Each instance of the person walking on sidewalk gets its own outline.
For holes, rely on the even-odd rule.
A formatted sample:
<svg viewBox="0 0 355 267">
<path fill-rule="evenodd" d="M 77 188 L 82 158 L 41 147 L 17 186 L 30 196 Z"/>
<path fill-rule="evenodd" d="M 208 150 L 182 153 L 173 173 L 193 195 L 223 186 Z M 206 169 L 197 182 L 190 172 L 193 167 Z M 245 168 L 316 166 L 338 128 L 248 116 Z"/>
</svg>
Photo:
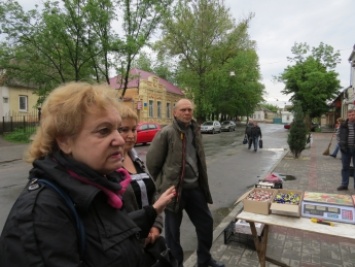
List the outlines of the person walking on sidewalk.
<svg viewBox="0 0 355 267">
<path fill-rule="evenodd" d="M 249 127 L 248 142 L 248 149 L 250 149 L 253 143 L 254 151 L 256 152 L 258 148 L 259 142 L 259 137 L 261 140 L 262 136 L 261 130 L 260 128 L 256 122 L 251 122 L 251 126 L 247 126 Z"/>
<path fill-rule="evenodd" d="M 334 134 L 336 138 L 336 145 L 333 151 L 329 156 L 334 157 L 332 158 L 336 158 L 338 153 L 340 149 L 339 144 L 339 134 L 338 136 L 340 126 L 344 121 L 344 119 L 340 117 L 337 119 L 336 128 L 336 132 Z"/>
<path fill-rule="evenodd" d="M 338 136 L 339 141 L 339 145 L 342 156 L 342 167 L 341 174 L 342 178 L 341 185 L 336 190 L 348 190 L 349 181 L 350 173 L 350 167 L 351 161 L 355 162 L 355 110 L 348 110 L 348 118 L 345 122 L 340 125 Z M 354 187 L 355 189 L 355 184 Z"/>
<path fill-rule="evenodd" d="M 146 163 L 148 170 L 155 180 L 159 192 L 162 192 L 172 185 L 176 187 L 176 196 L 173 201 L 167 207 L 165 211 L 165 235 L 168 246 L 171 250 L 173 255 L 178 261 L 179 266 L 183 266 L 183 250 L 180 243 L 180 230 L 183 214 L 183 210 L 185 210 L 196 229 L 198 243 L 197 252 L 197 261 L 199 267 L 224 267 L 224 264 L 218 262 L 213 259 L 210 252 L 213 240 L 213 219 L 210 211 L 208 205 L 213 203 L 209 187 L 205 154 L 202 142 L 202 137 L 197 122 L 192 119 L 193 113 L 193 105 L 191 101 L 187 99 L 180 99 L 176 104 L 174 108 L 174 119 L 172 123 L 161 130 L 155 137 L 149 148 L 146 158 Z"/>
</svg>

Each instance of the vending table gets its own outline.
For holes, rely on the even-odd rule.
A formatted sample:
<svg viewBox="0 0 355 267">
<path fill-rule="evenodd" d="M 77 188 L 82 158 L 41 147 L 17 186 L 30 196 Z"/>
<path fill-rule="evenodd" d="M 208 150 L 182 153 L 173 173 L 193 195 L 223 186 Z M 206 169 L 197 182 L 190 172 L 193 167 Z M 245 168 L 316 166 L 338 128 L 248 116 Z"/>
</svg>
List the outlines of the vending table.
<svg viewBox="0 0 355 267">
<path fill-rule="evenodd" d="M 237 215 L 237 219 L 241 219 L 249 222 L 252 234 L 253 234 L 255 246 L 258 254 L 259 262 L 261 267 L 265 267 L 266 260 L 267 261 L 279 266 L 288 267 L 288 265 L 273 259 L 266 256 L 268 237 L 269 226 L 277 226 L 284 227 L 321 234 L 340 237 L 347 238 L 355 240 L 355 226 L 351 224 L 342 223 L 338 222 L 333 222 L 334 226 L 319 224 L 311 222 L 310 218 L 301 218 L 272 214 L 266 215 L 243 211 Z M 255 227 L 255 223 L 261 223 L 265 224 L 264 229 L 263 235 L 259 238 Z"/>
</svg>

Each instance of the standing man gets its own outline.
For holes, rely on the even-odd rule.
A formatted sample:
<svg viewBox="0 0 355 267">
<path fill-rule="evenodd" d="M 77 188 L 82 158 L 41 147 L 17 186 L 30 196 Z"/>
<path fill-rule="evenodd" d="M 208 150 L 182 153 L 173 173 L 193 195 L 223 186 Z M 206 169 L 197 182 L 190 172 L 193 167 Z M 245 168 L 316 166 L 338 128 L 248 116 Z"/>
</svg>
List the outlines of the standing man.
<svg viewBox="0 0 355 267">
<path fill-rule="evenodd" d="M 348 119 L 343 123 L 340 126 L 338 134 L 339 145 L 341 152 L 342 156 L 341 161 L 342 159 L 342 167 L 341 174 L 342 178 L 341 185 L 336 189 L 340 191 L 343 190 L 348 190 L 349 181 L 350 173 L 350 165 L 352 160 L 354 167 L 355 149 L 355 110 L 348 110 Z M 354 186 L 355 189 L 355 183 Z"/>
<path fill-rule="evenodd" d="M 208 182 L 207 169 L 204 150 L 202 143 L 202 138 L 198 124 L 192 119 L 193 113 L 193 105 L 191 101 L 187 99 L 181 99 L 176 104 L 174 108 L 174 121 L 169 125 L 163 128 L 155 137 L 149 148 L 146 158 L 147 168 L 154 179 L 159 192 L 163 192 L 173 184 L 176 189 L 176 196 L 165 210 L 165 235 L 168 246 L 177 260 L 180 267 L 183 266 L 183 250 L 180 243 L 180 227 L 182 220 L 184 208 L 195 227 L 198 241 L 197 253 L 198 259 L 198 267 L 224 267 L 224 264 L 218 263 L 211 257 L 210 250 L 212 245 L 213 235 L 213 219 L 207 203 L 213 204 Z"/>
</svg>

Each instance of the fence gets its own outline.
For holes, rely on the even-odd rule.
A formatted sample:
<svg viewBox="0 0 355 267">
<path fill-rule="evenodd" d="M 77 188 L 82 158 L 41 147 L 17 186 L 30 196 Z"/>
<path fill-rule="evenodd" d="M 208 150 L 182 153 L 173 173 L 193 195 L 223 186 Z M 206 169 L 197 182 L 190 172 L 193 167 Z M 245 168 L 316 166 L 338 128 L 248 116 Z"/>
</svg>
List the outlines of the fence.
<svg viewBox="0 0 355 267">
<path fill-rule="evenodd" d="M 2 117 L 2 122 L 0 126 L 0 135 L 4 135 L 5 133 L 9 133 L 19 129 L 23 130 L 26 133 L 32 134 L 35 133 L 37 127 L 40 119 L 40 109 L 33 109 L 33 110 L 26 113 L 27 114 L 16 113 L 12 113 L 8 115 Z"/>
</svg>

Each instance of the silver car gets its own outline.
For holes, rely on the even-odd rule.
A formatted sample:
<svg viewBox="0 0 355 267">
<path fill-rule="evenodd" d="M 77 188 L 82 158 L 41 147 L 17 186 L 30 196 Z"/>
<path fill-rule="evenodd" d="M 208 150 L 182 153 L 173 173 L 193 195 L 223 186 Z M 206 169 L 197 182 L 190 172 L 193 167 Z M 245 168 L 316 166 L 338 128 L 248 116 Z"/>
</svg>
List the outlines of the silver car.
<svg viewBox="0 0 355 267">
<path fill-rule="evenodd" d="M 236 130 L 236 123 L 232 121 L 228 120 L 226 121 L 222 121 L 221 124 L 221 131 L 227 131 L 231 132 Z"/>
<path fill-rule="evenodd" d="M 201 133 L 212 133 L 212 134 L 216 133 L 220 133 L 221 131 L 221 125 L 219 121 L 207 121 L 202 124 L 200 129 Z"/>
</svg>

